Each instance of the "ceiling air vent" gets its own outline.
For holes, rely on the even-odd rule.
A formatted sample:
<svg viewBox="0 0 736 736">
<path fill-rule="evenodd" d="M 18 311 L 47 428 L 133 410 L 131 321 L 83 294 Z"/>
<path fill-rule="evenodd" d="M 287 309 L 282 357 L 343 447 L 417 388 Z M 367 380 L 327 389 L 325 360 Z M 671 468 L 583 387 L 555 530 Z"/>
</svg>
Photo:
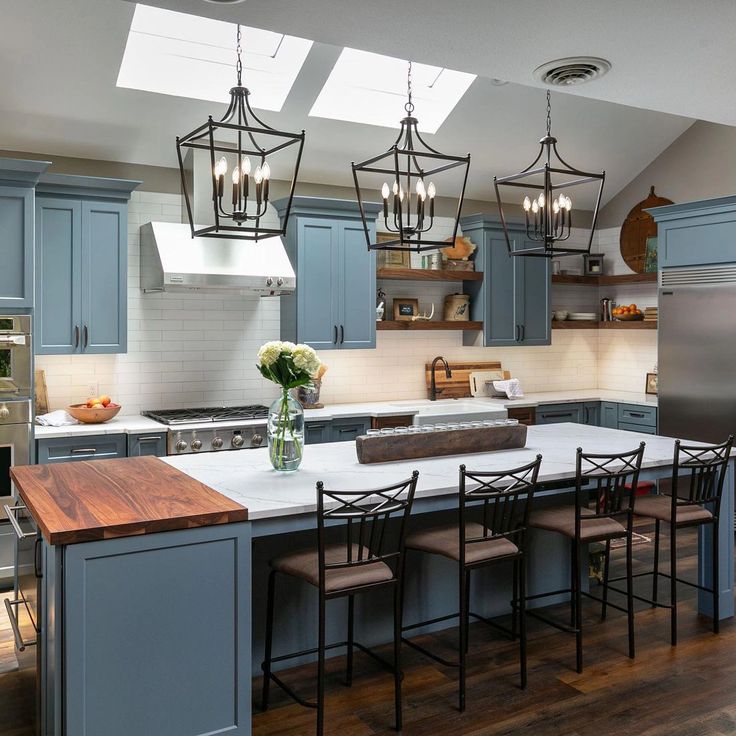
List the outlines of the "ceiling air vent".
<svg viewBox="0 0 736 736">
<path fill-rule="evenodd" d="M 584 57 L 571 57 L 555 60 L 542 65 L 534 70 L 534 78 L 552 87 L 580 85 L 602 77 L 611 69 L 611 63 L 604 59 L 595 57 Z"/>
</svg>

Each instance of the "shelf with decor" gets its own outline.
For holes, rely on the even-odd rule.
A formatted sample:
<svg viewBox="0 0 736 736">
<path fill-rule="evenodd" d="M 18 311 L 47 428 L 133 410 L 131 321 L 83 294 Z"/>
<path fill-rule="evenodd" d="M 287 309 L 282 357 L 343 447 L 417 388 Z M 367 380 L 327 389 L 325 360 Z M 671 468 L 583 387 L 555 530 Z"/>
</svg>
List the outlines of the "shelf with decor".
<svg viewBox="0 0 736 736">
<path fill-rule="evenodd" d="M 637 273 L 614 275 L 588 276 L 578 275 L 552 274 L 552 284 L 578 285 L 591 286 L 603 286 L 645 283 L 656 284 L 658 274 L 655 272 L 651 273 Z"/>
<path fill-rule="evenodd" d="M 391 331 L 412 330 L 424 331 L 439 330 L 483 330 L 483 322 L 479 321 L 429 321 L 423 320 L 419 321 L 399 320 L 384 320 L 376 323 L 376 329 L 380 331 L 383 330 Z"/>
<path fill-rule="evenodd" d="M 387 280 L 422 281 L 445 281 L 450 282 L 479 281 L 483 281 L 483 273 L 475 271 L 467 271 L 420 269 L 394 268 L 382 267 L 377 270 L 377 278 Z"/>
<path fill-rule="evenodd" d="M 567 320 L 563 321 L 552 321 L 552 329 L 620 329 L 629 330 L 634 329 L 639 330 L 643 329 L 648 330 L 656 330 L 658 323 L 655 321 L 616 321 L 604 322 L 598 321 Z"/>
</svg>

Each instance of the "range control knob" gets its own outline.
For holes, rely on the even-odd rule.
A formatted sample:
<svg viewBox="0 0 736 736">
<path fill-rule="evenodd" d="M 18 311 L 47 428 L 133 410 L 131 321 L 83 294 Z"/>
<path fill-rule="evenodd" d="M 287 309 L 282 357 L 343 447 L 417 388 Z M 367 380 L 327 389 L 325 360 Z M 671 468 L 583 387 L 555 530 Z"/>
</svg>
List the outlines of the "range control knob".
<svg viewBox="0 0 736 736">
<path fill-rule="evenodd" d="M 277 284 L 278 286 L 282 286 L 284 282 L 283 278 L 279 277 L 277 280 Z"/>
<path fill-rule="evenodd" d="M 251 445 L 255 447 L 259 447 L 262 443 L 263 441 L 263 437 L 259 434 L 257 433 L 252 436 L 251 441 Z"/>
<path fill-rule="evenodd" d="M 219 437 L 215 437 L 212 441 L 212 445 L 213 449 L 218 449 L 222 448 L 223 444 L 223 440 Z"/>
<path fill-rule="evenodd" d="M 231 441 L 232 447 L 236 448 L 240 448 L 242 447 L 244 443 L 244 439 L 242 435 L 234 435 Z"/>
<path fill-rule="evenodd" d="M 180 439 L 176 443 L 175 448 L 177 452 L 183 452 L 187 449 L 188 445 L 187 445 L 186 441 Z"/>
<path fill-rule="evenodd" d="M 191 446 L 192 450 L 197 451 L 201 449 L 202 447 L 202 441 L 198 439 L 194 439 L 193 441 L 192 439 Z"/>
<path fill-rule="evenodd" d="M 7 419 L 10 415 L 10 411 L 8 407 L 4 404 L 0 407 L 0 419 Z"/>
<path fill-rule="evenodd" d="M 269 276 L 266 280 L 266 284 L 269 288 L 270 287 L 273 285 L 273 279 L 270 277 Z"/>
</svg>

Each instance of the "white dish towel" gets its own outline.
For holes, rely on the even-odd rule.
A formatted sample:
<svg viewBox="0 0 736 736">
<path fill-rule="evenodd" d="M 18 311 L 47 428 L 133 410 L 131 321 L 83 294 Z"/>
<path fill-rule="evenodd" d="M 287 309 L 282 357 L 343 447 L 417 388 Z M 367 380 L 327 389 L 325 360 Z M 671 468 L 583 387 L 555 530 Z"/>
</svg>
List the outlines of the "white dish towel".
<svg viewBox="0 0 736 736">
<path fill-rule="evenodd" d="M 493 381 L 493 386 L 495 390 L 506 394 L 509 399 L 523 398 L 524 394 L 521 387 L 519 379 L 512 378 L 507 380 L 501 380 Z"/>
<path fill-rule="evenodd" d="M 81 423 L 64 410 L 57 410 L 46 414 L 36 416 L 35 423 L 41 426 L 46 426 L 57 427 L 80 424 Z"/>
</svg>

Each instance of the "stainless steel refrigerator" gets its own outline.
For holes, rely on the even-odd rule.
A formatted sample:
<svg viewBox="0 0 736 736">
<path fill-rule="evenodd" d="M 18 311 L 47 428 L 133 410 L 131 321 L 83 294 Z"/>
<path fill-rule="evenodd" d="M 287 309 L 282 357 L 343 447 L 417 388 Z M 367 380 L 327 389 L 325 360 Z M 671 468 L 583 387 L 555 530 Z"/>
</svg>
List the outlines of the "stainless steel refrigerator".
<svg viewBox="0 0 736 736">
<path fill-rule="evenodd" d="M 736 265 L 692 268 L 666 269 L 660 275 L 659 301 L 658 372 L 659 433 L 668 436 L 707 442 L 723 442 L 729 434 L 736 434 Z"/>
</svg>

